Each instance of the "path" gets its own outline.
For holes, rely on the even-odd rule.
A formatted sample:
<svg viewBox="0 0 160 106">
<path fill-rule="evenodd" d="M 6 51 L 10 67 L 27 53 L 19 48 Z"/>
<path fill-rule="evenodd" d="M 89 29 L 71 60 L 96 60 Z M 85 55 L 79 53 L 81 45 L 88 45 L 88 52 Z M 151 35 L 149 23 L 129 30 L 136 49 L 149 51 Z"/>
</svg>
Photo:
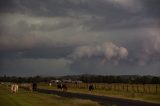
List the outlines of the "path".
<svg viewBox="0 0 160 106">
<path fill-rule="evenodd" d="M 39 89 L 37 91 L 42 93 L 53 94 L 59 95 L 59 96 L 72 98 L 75 97 L 73 98 L 87 99 L 95 101 L 105 106 L 105 105 L 110 104 L 114 104 L 118 106 L 160 106 L 160 104 L 150 103 L 136 100 L 132 100 L 117 98 L 104 96 L 100 96 L 89 94 L 78 93 L 68 92 L 59 91 L 55 90 Z"/>
</svg>

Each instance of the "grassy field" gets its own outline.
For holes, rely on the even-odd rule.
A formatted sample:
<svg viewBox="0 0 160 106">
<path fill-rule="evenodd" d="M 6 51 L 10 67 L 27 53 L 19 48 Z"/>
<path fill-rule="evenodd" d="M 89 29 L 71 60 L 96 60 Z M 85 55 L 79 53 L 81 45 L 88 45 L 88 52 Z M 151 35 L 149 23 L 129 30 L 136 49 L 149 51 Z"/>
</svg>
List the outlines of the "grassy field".
<svg viewBox="0 0 160 106">
<path fill-rule="evenodd" d="M 95 102 L 88 100 L 79 99 L 73 98 L 66 98 L 58 96 L 51 94 L 44 94 L 36 92 L 32 92 L 26 91 L 22 89 L 20 89 L 18 93 L 12 94 L 10 93 L 9 89 L 10 88 L 3 85 L 0 85 L 0 106 L 102 106 L 96 102 Z"/>
<path fill-rule="evenodd" d="M 90 100 L 79 99 L 75 98 L 68 98 L 57 96 L 58 95 L 40 93 L 36 92 L 30 92 L 23 89 L 20 89 L 19 92 L 14 94 L 10 93 L 10 87 L 8 87 L 5 85 L 0 85 L 0 106 L 39 106 L 52 106 L 50 105 L 57 106 L 102 106 L 98 103 Z M 149 102 L 158 103 L 160 103 L 160 95 L 155 93 L 145 93 L 141 92 L 137 93 L 130 91 L 127 92 L 123 91 L 103 89 L 96 89 L 90 92 L 87 88 L 72 87 L 68 87 L 68 91 L 66 92 L 76 92 L 81 93 L 107 96 L 115 97 L 120 98 L 124 98 L 138 100 Z M 48 86 L 47 83 L 39 84 L 38 85 L 39 88 L 49 89 L 53 90 L 51 89 L 57 90 L 56 86 Z M 113 105 L 107 105 L 110 106 L 115 106 Z"/>
<path fill-rule="evenodd" d="M 107 96 L 121 98 L 130 99 L 137 100 L 146 101 L 144 102 L 160 103 L 160 94 L 158 93 L 151 93 L 156 90 L 154 89 L 155 84 L 154 86 L 153 84 L 153 88 L 152 87 L 152 85 L 150 85 L 150 88 L 152 88 L 150 91 L 151 92 L 146 93 L 146 92 L 135 92 L 131 90 L 134 89 L 130 87 L 128 91 L 124 90 L 126 91 L 121 90 L 109 89 L 100 88 L 102 89 L 97 88 L 94 90 L 90 92 L 91 91 L 88 91 L 87 87 L 78 87 L 68 86 L 68 92 L 75 92 L 84 93 L 98 95 Z M 38 84 L 42 86 L 39 87 L 46 89 L 53 89 L 57 90 L 56 86 L 54 85 L 55 86 L 50 86 L 43 84 Z M 139 91 L 141 90 L 142 91 L 143 87 L 142 85 L 139 85 Z M 158 90 L 159 92 L 159 88 L 158 86 Z M 153 89 L 153 90 L 152 92 L 151 90 L 152 90 Z"/>
</svg>

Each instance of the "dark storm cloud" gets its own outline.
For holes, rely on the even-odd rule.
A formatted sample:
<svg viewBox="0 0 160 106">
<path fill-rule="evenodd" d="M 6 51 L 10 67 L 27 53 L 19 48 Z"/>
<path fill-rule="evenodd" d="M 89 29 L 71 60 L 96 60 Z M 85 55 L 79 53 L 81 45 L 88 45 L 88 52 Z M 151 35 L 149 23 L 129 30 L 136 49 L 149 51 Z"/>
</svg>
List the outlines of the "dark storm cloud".
<svg viewBox="0 0 160 106">
<path fill-rule="evenodd" d="M 127 72 L 132 74 L 137 73 L 145 74 L 147 71 L 150 75 L 149 69 L 153 69 L 154 73 L 158 73 L 160 58 L 160 37 L 159 33 L 160 23 L 160 17 L 159 10 L 160 0 L 1 0 L 0 3 L 0 53 L 0 62 L 3 63 L 3 73 L 6 68 L 9 72 L 13 69 L 14 71 L 19 70 L 39 70 L 36 66 L 40 65 L 43 68 L 39 71 L 44 73 L 45 67 L 49 74 L 54 69 L 53 73 L 57 70 L 61 70 L 61 73 L 67 68 L 68 73 L 76 72 L 79 73 L 94 73 L 107 74 L 107 72 L 113 74 L 119 73 L 119 74 Z M 106 42 L 111 42 L 113 43 L 112 47 L 110 47 L 110 43 L 107 43 L 105 49 L 100 45 Z M 55 70 L 52 64 L 52 62 L 55 67 L 58 66 Z M 72 72 L 68 72 L 69 68 L 71 68 Z M 143 67 L 147 65 L 147 69 Z M 11 68 L 7 67 L 8 64 Z M 64 67 L 61 69 L 61 65 Z M 127 71 L 130 69 L 131 67 L 131 71 Z"/>
<path fill-rule="evenodd" d="M 159 22 L 160 15 L 159 14 L 159 6 L 160 2 L 157 0 L 149 1 L 151 0 L 143 0 L 139 1 L 135 0 L 130 0 L 130 2 L 129 2 L 125 0 L 120 1 L 114 0 L 113 1 L 109 0 L 101 0 L 103 1 L 95 0 L 46 0 L 48 1 L 41 0 L 35 1 L 29 0 L 25 1 L 17 0 L 16 1 L 12 0 L 7 0 L 5 1 L 1 1 L 1 9 L 1 13 L 16 13 L 27 14 L 36 16 L 51 17 L 63 16 L 77 18 L 84 18 L 83 15 L 90 15 L 90 20 L 89 20 L 83 23 L 88 26 L 92 28 L 91 29 L 95 30 L 97 29 L 102 30 L 107 29 L 122 28 L 145 27 L 149 26 L 156 23 L 157 21 Z M 156 22 L 152 22 L 156 17 Z M 144 22 L 142 21 L 146 19 L 149 19 Z M 136 9 L 139 8 L 138 10 Z M 101 18 L 96 18 L 99 17 Z"/>
<path fill-rule="evenodd" d="M 144 7 L 145 11 L 145 13 L 149 15 L 146 16 L 156 18 L 160 18 L 160 14 L 158 13 L 160 13 L 159 9 L 160 11 L 160 7 L 159 4 L 160 6 L 160 1 L 158 0 L 143 0 L 144 5 L 145 9 Z"/>
<path fill-rule="evenodd" d="M 57 16 L 57 15 L 59 16 L 64 15 L 65 11 L 62 7 L 61 9 L 62 5 L 61 7 L 55 0 L 46 0 L 48 1 L 40 0 L 33 1 L 31 0 L 26 0 L 28 1 L 24 0 L 25 1 L 19 0 L 4 0 L 6 1 L 1 1 L 1 12 L 4 13 L 19 13 L 32 15 L 43 16 Z"/>
<path fill-rule="evenodd" d="M 81 13 L 81 12 L 86 13 L 101 15 L 99 14 L 104 15 L 106 9 L 117 10 L 118 12 L 118 9 L 115 9 L 110 5 L 102 1 L 92 0 L 87 0 L 85 1 L 81 0 L 77 1 L 79 0 L 72 1 L 74 0 L 46 0 L 48 1 L 40 0 L 33 1 L 31 0 L 24 1 L 18 0 L 4 0 L 6 1 L 1 1 L 1 12 L 8 13 L 12 12 L 14 13 L 18 12 L 23 13 L 30 13 L 34 15 L 45 16 L 56 16 L 62 14 L 62 16 L 65 15 L 69 15 L 70 12 L 73 11 Z M 111 12 L 110 12 L 111 14 L 113 13 Z M 98 7 L 100 8 L 95 8 Z"/>
</svg>

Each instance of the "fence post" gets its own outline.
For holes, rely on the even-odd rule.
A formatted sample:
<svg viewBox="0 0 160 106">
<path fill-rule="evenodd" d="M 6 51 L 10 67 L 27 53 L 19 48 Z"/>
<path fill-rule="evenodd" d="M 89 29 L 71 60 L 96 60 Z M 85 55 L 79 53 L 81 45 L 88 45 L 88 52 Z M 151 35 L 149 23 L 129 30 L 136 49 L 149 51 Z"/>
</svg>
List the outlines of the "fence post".
<svg viewBox="0 0 160 106">
<path fill-rule="evenodd" d="M 158 85 L 156 83 L 156 95 L 158 92 Z"/>
<path fill-rule="evenodd" d="M 134 85 L 133 83 L 132 86 L 132 91 L 135 92 Z"/>
<path fill-rule="evenodd" d="M 139 87 L 137 83 L 137 91 L 139 94 Z"/>
<path fill-rule="evenodd" d="M 148 85 L 148 91 L 150 94 L 150 85 Z"/>
<path fill-rule="evenodd" d="M 143 94 L 145 91 L 145 85 L 143 83 Z"/>
<path fill-rule="evenodd" d="M 122 90 L 124 91 L 124 83 L 122 86 Z"/>
<path fill-rule="evenodd" d="M 114 89 L 116 92 L 116 84 L 114 84 Z"/>
</svg>

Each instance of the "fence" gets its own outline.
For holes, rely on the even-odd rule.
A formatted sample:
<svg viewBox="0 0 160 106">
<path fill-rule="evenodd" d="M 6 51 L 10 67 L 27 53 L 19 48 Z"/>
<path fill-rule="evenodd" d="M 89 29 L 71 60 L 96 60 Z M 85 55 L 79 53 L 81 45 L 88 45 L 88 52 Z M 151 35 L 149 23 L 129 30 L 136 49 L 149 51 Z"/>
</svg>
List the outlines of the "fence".
<svg viewBox="0 0 160 106">
<path fill-rule="evenodd" d="M 127 92 L 142 93 L 156 94 L 160 94 L 160 84 L 126 84 L 114 83 L 110 84 L 106 83 L 92 83 L 94 85 L 95 89 L 100 90 L 107 90 L 122 91 Z M 88 89 L 88 87 L 91 83 L 81 83 L 77 84 L 71 83 L 67 83 L 67 87 L 70 88 L 84 89 Z"/>
</svg>

